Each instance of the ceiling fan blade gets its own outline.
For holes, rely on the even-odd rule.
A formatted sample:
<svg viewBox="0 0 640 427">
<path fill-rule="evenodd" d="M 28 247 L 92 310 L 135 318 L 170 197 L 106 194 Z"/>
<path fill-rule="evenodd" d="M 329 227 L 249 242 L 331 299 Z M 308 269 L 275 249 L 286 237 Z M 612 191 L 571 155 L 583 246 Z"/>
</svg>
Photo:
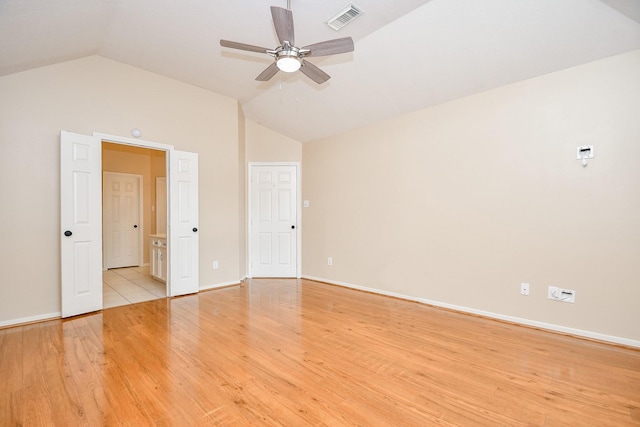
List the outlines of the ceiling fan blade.
<svg viewBox="0 0 640 427">
<path fill-rule="evenodd" d="M 330 79 L 330 76 L 319 68 L 313 64 L 303 59 L 300 71 L 315 82 L 321 84 Z"/>
<path fill-rule="evenodd" d="M 294 36 L 294 32 L 293 15 L 291 10 L 275 6 L 271 6 L 271 11 L 275 29 L 280 42 L 283 46 L 285 41 L 288 41 L 291 46 L 295 45 Z"/>
<path fill-rule="evenodd" d="M 232 48 L 247 51 L 262 53 L 266 53 L 269 49 L 257 46 L 236 42 L 225 40 L 220 40 L 220 45 L 224 47 Z"/>
<path fill-rule="evenodd" d="M 271 79 L 272 77 L 276 75 L 279 70 L 276 63 L 274 61 L 270 66 L 265 69 L 261 74 L 257 76 L 255 80 L 260 81 L 267 81 Z"/>
<path fill-rule="evenodd" d="M 307 49 L 311 52 L 305 56 L 314 56 L 312 57 L 324 56 L 343 53 L 354 51 L 354 43 L 351 37 L 346 37 L 344 38 L 335 39 L 317 43 L 302 47 L 301 49 Z"/>
</svg>

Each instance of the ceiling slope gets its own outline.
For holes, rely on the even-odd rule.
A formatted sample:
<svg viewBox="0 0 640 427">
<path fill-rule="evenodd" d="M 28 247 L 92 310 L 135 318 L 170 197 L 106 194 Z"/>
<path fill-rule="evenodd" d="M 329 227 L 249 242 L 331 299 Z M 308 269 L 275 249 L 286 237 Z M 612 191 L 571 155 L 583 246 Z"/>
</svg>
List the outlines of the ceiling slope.
<svg viewBox="0 0 640 427">
<path fill-rule="evenodd" d="M 218 42 L 221 38 L 272 48 L 277 46 L 269 5 L 286 7 L 286 1 L 249 0 L 240 2 L 205 2 L 198 0 L 165 1 L 149 0 L 0 0 L 0 75 L 96 54 L 239 99 L 247 118 L 301 142 L 311 141 L 381 120 L 514 82 L 640 48 L 640 1 L 636 0 L 404 0 L 354 0 L 365 13 L 337 33 L 324 23 L 347 4 L 344 0 L 327 0 L 320 2 L 292 1 L 297 45 L 305 45 L 334 38 L 352 36 L 355 42 L 355 52 L 310 60 L 333 77 L 319 86 L 299 73 L 291 75 L 280 72 L 267 83 L 253 80 L 272 60 L 266 55 L 221 48 Z"/>
</svg>

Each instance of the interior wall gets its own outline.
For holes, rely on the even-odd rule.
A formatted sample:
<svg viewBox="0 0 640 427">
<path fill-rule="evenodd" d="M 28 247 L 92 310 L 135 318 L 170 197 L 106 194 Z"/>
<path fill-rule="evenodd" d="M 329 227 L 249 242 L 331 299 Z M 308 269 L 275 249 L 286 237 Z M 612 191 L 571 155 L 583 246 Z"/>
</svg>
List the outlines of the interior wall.
<svg viewBox="0 0 640 427">
<path fill-rule="evenodd" d="M 158 205 L 156 195 L 156 178 L 166 178 L 167 172 L 167 157 L 165 151 L 157 150 L 149 150 L 151 158 L 151 176 L 152 176 L 150 188 L 152 204 L 153 208 L 151 214 L 150 226 L 148 230 L 150 234 L 167 234 L 166 226 L 159 230 L 157 227 L 157 216 Z M 168 207 L 165 206 L 164 209 L 168 220 Z"/>
<path fill-rule="evenodd" d="M 0 77 L 0 143 L 3 153 L 0 157 L 0 197 L 7 202 L 0 211 L 0 220 L 9 226 L 0 240 L 0 325 L 55 316 L 60 312 L 60 130 L 91 135 L 94 131 L 112 135 L 129 136 L 132 128 L 141 129 L 143 140 L 174 145 L 175 149 L 199 153 L 200 170 L 199 177 L 200 282 L 203 287 L 239 281 L 239 239 L 238 208 L 240 195 L 235 184 L 238 178 L 238 116 L 236 100 L 133 67 L 97 56 L 85 58 Z M 220 270 L 211 269 L 214 258 L 220 260 Z"/>
<path fill-rule="evenodd" d="M 310 208 L 303 210 L 303 272 L 305 276 L 458 307 L 640 342 L 640 284 L 637 266 L 640 255 L 640 83 L 640 51 L 635 51 L 504 87 L 303 145 L 303 198 L 310 201 Z M 576 291 L 576 304 L 547 300 L 547 286 L 552 285 Z M 576 147 L 594 144 L 595 157 L 584 168 L 576 157 Z M 520 283 L 530 283 L 530 296 L 520 296 Z M 333 257 L 333 266 L 327 266 L 327 257 Z"/>
<path fill-rule="evenodd" d="M 252 121 L 246 120 L 246 162 L 302 162 L 302 144 L 298 141 L 292 139 Z"/>
<path fill-rule="evenodd" d="M 246 186 L 247 179 L 246 146 L 246 121 L 239 102 L 237 106 L 238 116 L 238 132 L 239 136 L 238 153 L 239 164 L 238 171 L 238 192 L 243 196 L 239 198 L 238 215 L 239 233 L 240 237 L 239 258 L 239 277 L 243 279 L 247 277 L 247 221 Z"/>
</svg>

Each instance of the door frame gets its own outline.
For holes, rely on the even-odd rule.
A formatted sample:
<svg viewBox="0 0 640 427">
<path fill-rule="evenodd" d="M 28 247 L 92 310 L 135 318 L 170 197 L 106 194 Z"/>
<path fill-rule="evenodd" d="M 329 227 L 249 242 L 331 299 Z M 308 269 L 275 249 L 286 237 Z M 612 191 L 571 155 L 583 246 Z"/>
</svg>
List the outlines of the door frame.
<svg viewBox="0 0 640 427">
<path fill-rule="evenodd" d="M 161 151 L 165 151 L 165 176 L 168 177 L 169 171 L 170 152 L 174 150 L 174 146 L 172 145 L 137 139 L 102 133 L 93 131 L 92 136 L 101 140 L 101 144 L 105 142 L 121 145 L 131 146 L 155 150 Z M 166 297 L 170 295 L 170 278 L 168 274 L 167 276 L 165 288 Z M 170 207 L 168 202 L 169 190 L 167 187 L 167 204 L 166 208 L 168 216 L 169 214 Z M 144 258 L 143 254 L 144 248 L 144 241 L 142 241 L 140 247 L 141 255 L 142 253 L 141 262 Z M 141 239 L 144 239 L 144 233 L 140 233 Z M 140 214 L 142 217 L 143 211 L 141 208 Z M 140 191 L 142 191 L 142 183 L 141 181 Z M 143 201 L 141 196 L 140 202 L 142 205 Z M 169 260 L 168 270 L 171 268 Z M 103 269 L 104 267 L 104 258 L 103 260 Z M 100 199 L 102 201 L 102 195 Z"/>
<path fill-rule="evenodd" d="M 267 166 L 277 167 L 278 166 L 294 166 L 296 170 L 296 195 L 297 199 L 296 214 L 296 278 L 301 278 L 302 265 L 301 264 L 301 248 L 302 244 L 301 237 L 302 223 L 301 200 L 301 162 L 248 162 L 247 189 L 247 210 L 246 215 L 247 219 L 246 226 L 247 246 L 246 269 L 248 278 L 253 278 L 253 272 L 251 267 L 252 233 L 251 221 L 252 205 L 252 196 L 253 187 L 252 176 L 254 167 Z"/>
<path fill-rule="evenodd" d="M 103 247 L 105 247 L 105 235 L 104 230 L 105 218 L 104 209 L 105 205 L 104 200 L 104 188 L 105 176 L 106 174 L 133 177 L 137 179 L 138 183 L 138 222 L 139 226 L 138 241 L 138 252 L 137 257 L 138 261 L 137 266 L 140 266 L 144 264 L 144 242 L 143 237 L 145 228 L 143 218 L 143 176 L 139 174 L 124 173 L 120 172 L 104 171 L 103 169 L 102 173 L 103 177 L 102 201 L 102 213 Z M 103 271 L 106 271 L 106 251 L 103 250 Z"/>
<path fill-rule="evenodd" d="M 172 207 L 179 194 L 171 192 L 173 177 L 179 173 L 179 167 L 175 167 L 172 175 L 171 169 L 173 162 L 179 162 L 183 154 L 195 155 L 196 159 L 199 153 L 194 153 L 177 150 L 171 145 L 101 133 L 97 132 L 93 132 L 93 136 L 104 142 L 133 146 L 163 151 L 166 153 L 165 161 L 166 165 L 165 174 L 167 186 L 167 204 L 166 208 L 167 216 L 167 242 L 168 246 L 167 250 L 168 256 L 166 290 L 166 296 L 169 297 L 185 294 L 184 289 L 178 287 L 179 283 L 174 283 L 177 275 L 179 270 L 181 259 L 176 256 L 178 246 L 171 243 L 177 233 L 171 226 L 173 220 L 179 217 L 179 213 L 174 211 Z M 195 278 L 197 285 L 195 290 L 187 293 L 199 292 L 200 288 L 199 283 L 199 249 L 195 249 L 195 268 Z M 199 192 L 196 192 L 196 198 L 199 199 Z M 194 232 L 196 232 L 198 225 L 195 224 Z"/>
</svg>

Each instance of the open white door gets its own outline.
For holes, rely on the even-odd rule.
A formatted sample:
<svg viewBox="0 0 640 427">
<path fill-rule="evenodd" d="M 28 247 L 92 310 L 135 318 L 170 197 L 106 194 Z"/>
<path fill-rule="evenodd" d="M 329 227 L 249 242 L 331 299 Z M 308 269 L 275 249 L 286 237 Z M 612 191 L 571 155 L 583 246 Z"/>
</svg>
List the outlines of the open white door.
<svg viewBox="0 0 640 427">
<path fill-rule="evenodd" d="M 61 131 L 61 241 L 62 317 L 68 317 L 102 309 L 102 245 L 101 178 L 101 142 L 100 138 Z"/>
<path fill-rule="evenodd" d="M 198 154 L 183 151 L 171 150 L 169 154 L 169 228 L 168 232 L 169 242 L 169 296 L 175 296 L 198 292 L 199 288 L 199 250 L 198 227 Z"/>
</svg>

